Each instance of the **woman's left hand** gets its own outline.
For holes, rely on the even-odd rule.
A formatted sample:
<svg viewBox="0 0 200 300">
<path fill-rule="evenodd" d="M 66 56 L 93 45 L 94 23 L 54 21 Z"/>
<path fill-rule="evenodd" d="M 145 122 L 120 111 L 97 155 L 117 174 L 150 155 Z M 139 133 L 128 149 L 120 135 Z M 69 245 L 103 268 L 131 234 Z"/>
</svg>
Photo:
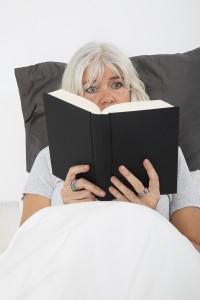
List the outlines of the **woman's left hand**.
<svg viewBox="0 0 200 300">
<path fill-rule="evenodd" d="M 157 205 L 160 198 L 159 179 L 157 174 L 155 170 L 149 160 L 145 159 L 143 162 L 143 164 L 148 174 L 149 178 L 149 186 L 146 194 L 141 195 L 141 192 L 143 192 L 145 188 L 143 184 L 124 166 L 119 166 L 119 171 L 127 180 L 133 187 L 137 194 L 132 190 L 127 187 L 120 181 L 114 176 L 111 177 L 111 181 L 116 188 L 112 187 L 112 186 L 108 188 L 110 192 L 117 200 L 133 202 L 134 203 L 145 205 L 155 210 Z"/>
</svg>

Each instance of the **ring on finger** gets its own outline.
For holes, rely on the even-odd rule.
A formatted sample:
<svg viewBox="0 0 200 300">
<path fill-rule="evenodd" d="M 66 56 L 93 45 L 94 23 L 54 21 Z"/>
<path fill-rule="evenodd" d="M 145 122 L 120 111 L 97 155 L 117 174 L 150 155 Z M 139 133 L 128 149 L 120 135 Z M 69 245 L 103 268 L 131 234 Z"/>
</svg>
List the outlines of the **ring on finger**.
<svg viewBox="0 0 200 300">
<path fill-rule="evenodd" d="M 82 190 L 82 188 L 79 188 L 77 185 L 77 180 L 75 179 L 71 181 L 69 185 L 72 192 L 76 192 L 77 191 Z"/>
<path fill-rule="evenodd" d="M 137 193 L 137 195 L 140 199 L 141 198 L 145 197 L 148 192 L 149 192 L 148 188 L 145 187 L 143 191 L 139 193 Z"/>
</svg>

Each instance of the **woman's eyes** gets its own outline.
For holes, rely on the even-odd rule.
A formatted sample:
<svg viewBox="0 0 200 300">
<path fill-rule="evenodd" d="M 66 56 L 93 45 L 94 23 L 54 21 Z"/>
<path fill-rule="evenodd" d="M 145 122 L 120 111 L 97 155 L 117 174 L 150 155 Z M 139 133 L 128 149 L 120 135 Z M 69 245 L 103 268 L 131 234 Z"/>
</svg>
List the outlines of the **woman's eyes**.
<svg viewBox="0 0 200 300">
<path fill-rule="evenodd" d="M 90 87 L 86 89 L 86 92 L 92 94 L 96 92 L 97 88 L 95 87 Z"/>
<path fill-rule="evenodd" d="M 115 82 L 115 84 L 114 82 L 112 86 L 117 89 L 123 86 L 124 85 L 120 82 Z"/>
<path fill-rule="evenodd" d="M 87 93 L 92 94 L 96 93 L 97 91 L 97 87 L 92 87 L 92 86 L 86 89 L 86 91 Z M 122 87 L 124 85 L 120 82 L 114 82 L 112 85 L 112 86 L 114 89 L 118 89 Z"/>
</svg>

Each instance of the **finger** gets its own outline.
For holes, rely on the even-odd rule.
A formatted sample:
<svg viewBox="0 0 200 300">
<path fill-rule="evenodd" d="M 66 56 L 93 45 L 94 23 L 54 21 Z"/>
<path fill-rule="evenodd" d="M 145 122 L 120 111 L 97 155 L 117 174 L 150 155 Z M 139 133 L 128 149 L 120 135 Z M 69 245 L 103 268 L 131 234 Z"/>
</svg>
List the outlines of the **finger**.
<svg viewBox="0 0 200 300">
<path fill-rule="evenodd" d="M 85 199 L 92 199 L 92 201 L 95 201 L 96 199 L 95 195 L 91 193 L 90 192 L 85 190 L 74 192 L 69 192 L 69 191 L 65 186 L 61 191 L 60 193 L 64 203 L 66 204 L 67 203 L 75 201 L 75 200 L 82 201 Z"/>
<path fill-rule="evenodd" d="M 100 188 L 94 184 L 87 180 L 83 178 L 81 178 L 77 180 L 77 184 L 78 188 L 87 190 L 88 191 L 98 196 L 103 197 L 104 197 L 106 193 Z"/>
<path fill-rule="evenodd" d="M 106 195 L 105 191 L 104 191 L 100 188 L 94 184 L 87 180 L 83 178 L 79 178 L 81 179 L 77 179 L 76 184 L 78 189 L 82 190 L 86 190 L 98 196 L 103 197 Z M 70 182 L 69 182 L 66 180 L 64 184 L 64 187 L 67 188 L 67 192 L 69 195 L 69 191 L 72 192 L 70 186 Z"/>
<path fill-rule="evenodd" d="M 117 188 L 125 197 L 132 202 L 140 203 L 139 199 L 137 197 L 134 192 L 123 184 L 119 179 L 114 176 L 112 176 L 111 179 L 111 181 Z M 116 191 L 114 191 L 117 196 L 119 196 Z"/>
<path fill-rule="evenodd" d="M 77 200 L 72 200 L 70 199 L 67 203 L 63 203 L 66 204 L 80 203 L 83 202 L 91 202 L 95 201 L 91 198 L 85 198 L 87 199 Z"/>
<path fill-rule="evenodd" d="M 143 164 L 146 170 L 149 177 L 149 189 L 152 191 L 158 191 L 159 189 L 159 179 L 158 175 L 150 161 L 147 159 L 146 158 L 143 162 Z"/>
<path fill-rule="evenodd" d="M 125 166 L 121 165 L 119 168 L 120 173 L 125 177 L 128 182 L 132 185 L 135 191 L 139 193 L 140 192 L 144 190 L 144 186 L 138 178 L 133 175 Z"/>
<path fill-rule="evenodd" d="M 88 190 L 96 195 L 101 196 L 99 197 L 104 197 L 106 193 L 101 189 L 97 186 L 86 180 L 82 178 L 77 180 L 77 185 L 79 189 L 84 189 Z M 89 165 L 78 165 L 70 168 L 65 181 L 64 184 L 65 186 L 69 186 L 70 182 L 76 178 L 76 175 L 80 173 L 89 171 Z"/>
<path fill-rule="evenodd" d="M 82 191 L 73 192 L 70 194 L 70 198 L 76 200 L 82 200 L 86 198 L 92 198 L 93 200 L 97 200 L 96 199 L 95 195 L 90 192 L 86 190 L 80 190 Z"/>
<path fill-rule="evenodd" d="M 122 201 L 130 202 L 129 201 L 123 194 L 122 194 L 116 189 L 114 187 L 110 186 L 109 189 L 110 193 L 115 197 L 115 199 Z"/>
<path fill-rule="evenodd" d="M 77 177 L 76 176 L 76 175 L 81 173 L 88 172 L 90 167 L 89 165 L 78 165 L 76 166 L 72 166 L 69 170 L 67 174 L 64 184 L 66 183 L 67 184 L 68 184 Z"/>
</svg>

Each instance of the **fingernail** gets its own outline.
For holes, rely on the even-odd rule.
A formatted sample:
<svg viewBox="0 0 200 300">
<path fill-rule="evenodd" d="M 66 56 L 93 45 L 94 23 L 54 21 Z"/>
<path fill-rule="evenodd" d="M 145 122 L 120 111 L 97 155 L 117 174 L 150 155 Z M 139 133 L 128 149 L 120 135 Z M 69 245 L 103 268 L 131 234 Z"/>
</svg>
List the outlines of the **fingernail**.
<svg viewBox="0 0 200 300">
<path fill-rule="evenodd" d="M 116 183 L 117 179 L 115 176 L 112 176 L 110 180 L 111 182 Z"/>
<path fill-rule="evenodd" d="M 100 191 L 99 193 L 101 196 L 105 196 L 106 193 L 104 191 Z"/>
<path fill-rule="evenodd" d="M 126 170 L 126 167 L 123 165 L 122 165 L 118 168 L 121 168 L 119 169 L 123 171 Z"/>
</svg>

